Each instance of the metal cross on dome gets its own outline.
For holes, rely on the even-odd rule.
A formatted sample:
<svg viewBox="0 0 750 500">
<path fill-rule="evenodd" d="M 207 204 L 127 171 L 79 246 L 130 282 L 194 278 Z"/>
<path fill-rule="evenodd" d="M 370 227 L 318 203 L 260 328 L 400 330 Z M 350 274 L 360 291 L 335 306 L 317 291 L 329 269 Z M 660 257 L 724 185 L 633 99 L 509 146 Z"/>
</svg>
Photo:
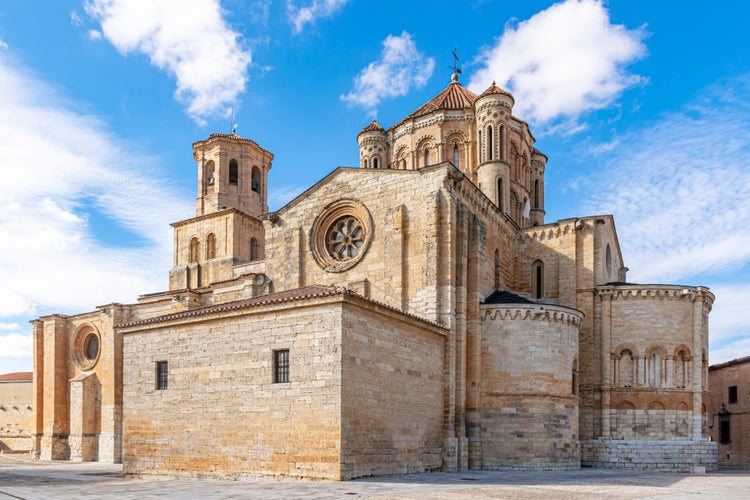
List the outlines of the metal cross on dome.
<svg viewBox="0 0 750 500">
<path fill-rule="evenodd" d="M 453 59 L 454 57 L 454 62 L 453 66 L 449 66 L 449 68 L 453 69 L 453 71 L 456 75 L 461 74 L 461 70 L 457 65 L 459 58 L 457 55 L 457 48 L 453 48 L 455 49 L 452 51 Z"/>
</svg>

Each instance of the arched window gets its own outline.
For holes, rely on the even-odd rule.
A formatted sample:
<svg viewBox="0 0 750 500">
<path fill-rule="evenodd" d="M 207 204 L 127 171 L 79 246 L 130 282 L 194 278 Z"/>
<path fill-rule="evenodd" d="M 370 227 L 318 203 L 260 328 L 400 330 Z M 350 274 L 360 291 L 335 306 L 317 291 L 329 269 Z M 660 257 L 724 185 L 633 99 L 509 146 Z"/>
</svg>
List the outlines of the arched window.
<svg viewBox="0 0 750 500">
<path fill-rule="evenodd" d="M 236 159 L 231 159 L 229 163 L 229 184 L 237 184 L 239 175 L 238 170 L 238 163 Z"/>
<path fill-rule="evenodd" d="M 499 149 L 499 153 L 498 157 L 503 160 L 506 158 L 505 149 L 505 137 L 504 139 L 505 131 L 505 127 L 501 126 L 499 130 L 498 141 Z"/>
<path fill-rule="evenodd" d="M 620 386 L 631 387 L 634 383 L 634 375 L 635 365 L 632 353 L 629 349 L 624 349 L 621 353 L 620 357 L 618 361 L 617 378 Z"/>
<path fill-rule="evenodd" d="M 674 385 L 679 388 L 686 388 L 689 384 L 689 356 L 685 350 L 681 349 L 674 358 Z"/>
<path fill-rule="evenodd" d="M 648 364 L 648 382 L 651 387 L 662 387 L 663 371 L 663 357 L 661 353 L 657 351 L 653 351 L 647 358 Z"/>
<path fill-rule="evenodd" d="M 379 168 L 379 164 L 378 157 L 373 157 L 372 162 L 372 168 L 376 169 Z"/>
<path fill-rule="evenodd" d="M 500 281 L 501 267 L 500 254 L 499 249 L 496 249 L 494 256 L 494 285 L 496 290 L 500 288 Z"/>
<path fill-rule="evenodd" d="M 424 165 L 425 167 L 430 165 L 430 152 L 428 148 L 425 148 L 424 153 Z"/>
<path fill-rule="evenodd" d="M 459 148 L 457 144 L 454 144 L 453 155 L 453 162 L 455 167 L 459 168 L 460 166 L 459 152 Z"/>
<path fill-rule="evenodd" d="M 206 260 L 214 259 L 216 255 L 216 239 L 214 234 L 210 233 L 207 237 L 206 244 Z"/>
<path fill-rule="evenodd" d="M 505 211 L 504 206 L 504 202 L 503 191 L 504 193 L 503 179 L 498 177 L 497 182 L 497 205 L 500 211 L 503 212 Z"/>
<path fill-rule="evenodd" d="M 493 130 L 491 126 L 487 128 L 487 156 L 490 161 L 494 158 L 493 143 Z"/>
<path fill-rule="evenodd" d="M 544 273 L 543 264 L 539 259 L 533 263 L 532 268 L 532 291 L 534 298 L 539 299 L 543 298 L 544 288 Z"/>
<path fill-rule="evenodd" d="M 534 181 L 534 208 L 536 209 L 540 208 L 540 200 L 539 185 L 539 181 L 538 179 Z"/>
<path fill-rule="evenodd" d="M 189 253 L 189 263 L 194 263 L 198 262 L 199 245 L 199 241 L 197 237 L 193 237 L 190 242 Z"/>
<path fill-rule="evenodd" d="M 250 243 L 250 260 L 253 261 L 259 260 L 259 249 L 258 240 L 255 238 L 251 238 Z"/>
<path fill-rule="evenodd" d="M 256 166 L 252 167 L 251 180 L 251 187 L 252 191 L 257 192 L 261 192 L 261 174 L 260 169 Z"/>
<path fill-rule="evenodd" d="M 484 158 L 484 154 L 482 148 L 482 132 L 478 130 L 478 149 L 480 158 L 479 159 L 480 163 Z"/>
<path fill-rule="evenodd" d="M 607 280 L 611 282 L 612 262 L 612 257 L 611 248 L 609 244 L 609 242 L 606 247 L 605 256 L 605 270 L 607 274 Z"/>
<path fill-rule="evenodd" d="M 204 172 L 205 184 L 207 186 L 213 186 L 215 182 L 215 177 L 214 179 L 215 171 L 214 161 L 208 161 L 205 165 L 205 174 Z"/>
</svg>

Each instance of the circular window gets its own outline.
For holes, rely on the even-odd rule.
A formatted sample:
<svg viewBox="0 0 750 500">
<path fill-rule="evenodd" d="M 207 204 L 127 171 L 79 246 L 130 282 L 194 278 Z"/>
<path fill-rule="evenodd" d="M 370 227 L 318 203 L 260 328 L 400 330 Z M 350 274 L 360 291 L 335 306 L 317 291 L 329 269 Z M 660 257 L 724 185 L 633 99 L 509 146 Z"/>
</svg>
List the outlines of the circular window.
<svg viewBox="0 0 750 500">
<path fill-rule="evenodd" d="M 100 355 L 100 337 L 98 332 L 92 325 L 85 325 L 78 330 L 74 338 L 72 352 L 72 356 L 74 361 L 79 368 L 83 370 L 88 370 L 94 367 L 97 362 Z"/>
<path fill-rule="evenodd" d="M 328 272 L 342 272 L 356 265 L 364 256 L 369 246 L 372 235 L 372 219 L 367 209 L 358 201 L 349 199 L 337 200 L 326 208 L 316 219 L 311 229 L 310 239 L 311 251 L 317 263 Z"/>
<path fill-rule="evenodd" d="M 333 223 L 330 227 L 326 236 L 326 242 L 328 254 L 335 260 L 342 261 L 353 259 L 364 245 L 366 238 L 366 232 L 361 222 L 355 216 L 344 216 Z"/>
</svg>

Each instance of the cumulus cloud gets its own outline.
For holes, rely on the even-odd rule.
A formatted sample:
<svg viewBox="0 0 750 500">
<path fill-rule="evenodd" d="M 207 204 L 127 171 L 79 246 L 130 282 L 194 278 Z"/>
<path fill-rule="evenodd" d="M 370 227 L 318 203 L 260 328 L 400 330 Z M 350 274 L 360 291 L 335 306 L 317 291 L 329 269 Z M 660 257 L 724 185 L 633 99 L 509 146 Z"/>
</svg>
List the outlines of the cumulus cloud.
<svg viewBox="0 0 750 500">
<path fill-rule="evenodd" d="M 339 97 L 350 105 L 362 106 L 372 113 L 381 101 L 405 95 L 413 88 L 418 89 L 424 86 L 432 75 L 434 70 L 434 59 L 427 57 L 418 50 L 410 34 L 405 31 L 399 36 L 389 35 L 383 42 L 383 49 L 379 59 L 370 63 L 355 77 L 354 88 L 347 94 Z"/>
<path fill-rule="evenodd" d="M 229 108 L 245 89 L 247 78 L 247 69 L 251 61 L 251 54 L 240 45 L 238 33 L 232 30 L 223 17 L 218 0 L 185 0 L 178 2 L 167 0 L 89 0 L 84 5 L 86 13 L 100 23 L 102 36 L 113 44 L 121 54 L 138 53 L 146 55 L 153 65 L 175 77 L 177 85 L 175 97 L 186 106 L 188 114 L 199 124 L 203 124 L 206 118 L 213 116 L 226 116 Z"/>
<path fill-rule="evenodd" d="M 318 19 L 331 16 L 344 7 L 348 0 L 313 0 L 304 6 L 299 6 L 293 0 L 288 0 L 287 5 L 288 17 L 293 26 L 294 33 L 300 33 L 306 25 L 315 23 Z"/>
<path fill-rule="evenodd" d="M 644 56 L 647 51 L 642 41 L 645 36 L 645 29 L 628 30 L 624 26 L 611 24 L 608 12 L 599 0 L 568 0 L 553 6 L 514 26 L 509 25 L 495 43 L 481 54 L 479 60 L 481 67 L 471 78 L 469 88 L 478 93 L 484 91 L 493 80 L 513 93 L 516 100 L 515 114 L 527 120 L 552 127 L 555 121 L 571 122 L 576 127 L 576 120 L 583 112 L 609 107 L 625 88 L 644 83 L 644 78 L 626 72 L 626 65 Z"/>
<path fill-rule="evenodd" d="M 73 111 L 80 107 L 29 74 L 18 64 L 0 54 L 0 153 L 0 174 L 3 180 L 0 184 L 0 282 L 0 322 L 23 322 L 32 315 L 50 312 L 81 312 L 111 301 L 132 302 L 140 292 L 166 288 L 165 270 L 170 266 L 171 240 L 168 223 L 185 215 L 174 208 L 188 206 L 159 175 L 158 159 L 134 152 L 137 148 L 112 136 L 98 118 Z M 124 248 L 103 244 L 88 221 L 95 212 L 117 229 L 130 234 L 141 243 Z"/>
<path fill-rule="evenodd" d="M 32 353 L 33 339 L 31 336 L 17 333 L 11 333 L 4 335 L 0 335 L 0 344 L 3 348 L 0 348 L 0 359 L 5 358 L 26 358 L 30 357 Z M 2 368 L 2 372 L 4 372 L 6 368 Z"/>
</svg>

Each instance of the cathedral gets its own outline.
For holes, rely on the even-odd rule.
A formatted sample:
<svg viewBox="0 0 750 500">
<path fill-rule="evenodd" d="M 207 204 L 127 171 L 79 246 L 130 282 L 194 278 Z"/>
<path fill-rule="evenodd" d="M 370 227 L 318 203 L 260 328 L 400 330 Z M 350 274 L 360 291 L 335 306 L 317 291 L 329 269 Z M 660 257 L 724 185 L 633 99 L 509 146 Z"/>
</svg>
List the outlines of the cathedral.
<svg viewBox="0 0 750 500">
<path fill-rule="evenodd" d="M 358 133 L 359 167 L 339 167 L 276 212 L 267 211 L 267 181 L 274 155 L 253 141 L 234 134 L 214 134 L 192 145 L 198 183 L 195 217 L 173 223 L 174 251 L 168 290 L 142 295 L 132 304 L 109 303 L 77 315 L 47 315 L 34 320 L 34 455 L 39 458 L 123 463 L 124 473 L 222 477 L 267 476 L 341 480 L 374 475 L 463 470 L 573 470 L 584 466 L 678 471 L 716 469 L 717 445 L 708 439 L 708 317 L 715 296 L 705 287 L 629 283 L 612 215 L 596 215 L 546 222 L 544 203 L 546 157 L 538 148 L 526 122 L 513 115 L 514 97 L 494 83 L 478 96 L 462 86 L 455 73 L 445 90 L 386 130 L 374 120 Z"/>
</svg>

